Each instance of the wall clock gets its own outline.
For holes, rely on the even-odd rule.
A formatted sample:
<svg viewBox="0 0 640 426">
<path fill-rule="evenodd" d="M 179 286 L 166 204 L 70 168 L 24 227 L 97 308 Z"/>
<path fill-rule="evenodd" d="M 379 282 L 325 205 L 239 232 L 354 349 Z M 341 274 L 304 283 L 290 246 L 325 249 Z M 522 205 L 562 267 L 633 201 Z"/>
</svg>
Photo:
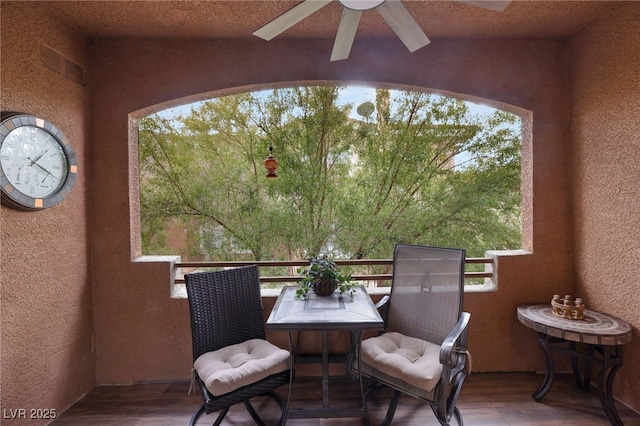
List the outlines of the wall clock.
<svg viewBox="0 0 640 426">
<path fill-rule="evenodd" d="M 69 195 L 75 183 L 77 172 L 76 159 L 70 142 L 60 130 L 48 121 L 32 115 L 16 113 L 8 113 L 0 118 L 0 184 L 2 205 L 24 210 L 40 210 L 59 204 Z"/>
</svg>

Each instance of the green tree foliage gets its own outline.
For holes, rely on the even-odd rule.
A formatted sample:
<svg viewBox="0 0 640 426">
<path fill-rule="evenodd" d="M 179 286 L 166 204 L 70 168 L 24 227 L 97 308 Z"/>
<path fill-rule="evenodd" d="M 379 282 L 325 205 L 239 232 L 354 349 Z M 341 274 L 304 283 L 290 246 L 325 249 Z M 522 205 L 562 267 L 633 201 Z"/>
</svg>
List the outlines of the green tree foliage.
<svg viewBox="0 0 640 426">
<path fill-rule="evenodd" d="M 189 251 L 182 256 L 221 259 L 303 259 L 320 253 L 343 258 L 390 258 L 395 242 L 464 247 L 471 256 L 482 256 L 486 249 L 512 249 L 520 246 L 520 134 L 515 116 L 498 110 L 489 119 L 469 116 L 468 105 L 458 100 L 414 92 L 376 91 L 375 103 L 340 105 L 340 87 L 316 86 L 272 90 L 268 95 L 245 93 L 203 102 L 189 114 L 170 120 L 156 115 L 140 120 L 140 187 L 143 251 L 147 254 L 167 253 L 167 233 L 175 228 L 188 230 Z M 271 146 L 279 164 L 278 179 L 266 179 L 263 164 Z M 354 108 L 361 117 L 351 118 Z"/>
</svg>

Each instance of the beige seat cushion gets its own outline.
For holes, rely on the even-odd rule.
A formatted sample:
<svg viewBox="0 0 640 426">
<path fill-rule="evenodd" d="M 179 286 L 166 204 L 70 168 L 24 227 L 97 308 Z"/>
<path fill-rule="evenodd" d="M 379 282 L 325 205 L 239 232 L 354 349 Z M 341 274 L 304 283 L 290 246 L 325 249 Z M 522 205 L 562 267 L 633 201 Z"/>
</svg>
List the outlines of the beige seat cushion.
<svg viewBox="0 0 640 426">
<path fill-rule="evenodd" d="M 194 367 L 200 377 L 211 394 L 218 396 L 235 390 L 246 385 L 256 382 L 271 375 L 287 370 L 289 366 L 289 352 L 276 346 L 265 340 L 259 339 L 252 339 L 239 344 L 228 346 L 215 351 L 204 353 L 194 361 Z"/>
<path fill-rule="evenodd" d="M 442 365 L 439 361 L 440 346 L 431 343 L 423 340 L 407 336 L 397 332 L 389 332 L 379 336 L 367 339 L 362 342 L 361 352 L 362 362 L 388 375 L 399 379 L 427 392 L 431 391 L 439 381 L 442 371 Z"/>
</svg>

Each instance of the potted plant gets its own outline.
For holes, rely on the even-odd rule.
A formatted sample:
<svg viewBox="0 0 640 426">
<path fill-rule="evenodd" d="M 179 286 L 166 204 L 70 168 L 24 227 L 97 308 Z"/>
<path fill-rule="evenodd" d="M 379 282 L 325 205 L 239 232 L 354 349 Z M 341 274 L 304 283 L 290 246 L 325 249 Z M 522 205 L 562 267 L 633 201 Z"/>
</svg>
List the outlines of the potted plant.
<svg viewBox="0 0 640 426">
<path fill-rule="evenodd" d="M 296 297 L 301 298 L 307 296 L 309 289 L 313 290 L 318 296 L 330 296 L 338 288 L 341 295 L 347 294 L 352 297 L 355 292 L 354 285 L 350 282 L 351 276 L 348 274 L 342 274 L 338 269 L 336 263 L 325 256 L 321 257 L 311 257 L 309 266 L 305 268 L 299 268 L 297 271 L 302 278 L 299 282 L 299 287 L 296 292 Z"/>
</svg>

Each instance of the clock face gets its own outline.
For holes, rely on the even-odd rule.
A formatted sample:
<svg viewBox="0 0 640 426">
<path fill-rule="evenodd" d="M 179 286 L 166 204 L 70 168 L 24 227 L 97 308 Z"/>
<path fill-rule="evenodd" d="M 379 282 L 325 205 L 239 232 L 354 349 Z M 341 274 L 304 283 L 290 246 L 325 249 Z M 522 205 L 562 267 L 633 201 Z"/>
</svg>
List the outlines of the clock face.
<svg viewBox="0 0 640 426">
<path fill-rule="evenodd" d="M 9 182 L 20 192 L 34 198 L 48 197 L 58 191 L 64 184 L 67 174 L 67 163 L 62 147 L 53 136 L 40 128 L 32 126 L 22 126 L 10 132 L 5 138 L 0 151 L 0 163 L 3 172 Z"/>
<path fill-rule="evenodd" d="M 74 182 L 77 169 L 73 152 L 64 135 L 54 126 L 44 120 L 28 115 L 17 115 L 3 121 L 0 127 L 0 174 L 3 202 L 12 207 L 35 209 L 50 207 L 58 203 L 68 195 Z"/>
</svg>

